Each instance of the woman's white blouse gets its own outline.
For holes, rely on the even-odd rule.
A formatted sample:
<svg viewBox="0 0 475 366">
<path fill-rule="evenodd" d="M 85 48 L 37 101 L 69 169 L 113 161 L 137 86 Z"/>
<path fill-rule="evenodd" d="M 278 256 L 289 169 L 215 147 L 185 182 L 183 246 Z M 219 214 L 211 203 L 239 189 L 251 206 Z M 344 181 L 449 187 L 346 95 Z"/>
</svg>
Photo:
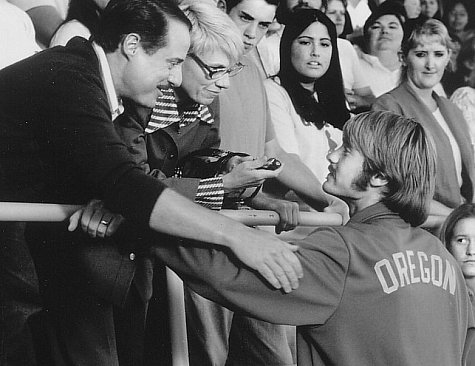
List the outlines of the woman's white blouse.
<svg viewBox="0 0 475 366">
<path fill-rule="evenodd" d="M 322 129 L 318 129 L 314 124 L 305 121 L 298 115 L 286 90 L 271 79 L 267 79 L 264 83 L 268 98 L 272 121 L 275 131 L 276 139 L 284 150 L 289 153 L 293 153 L 299 156 L 303 162 L 315 175 L 322 182 L 325 180 L 328 173 L 328 169 L 329 163 L 326 158 L 328 151 L 337 147 L 342 143 L 342 131 L 327 123 Z"/>
</svg>

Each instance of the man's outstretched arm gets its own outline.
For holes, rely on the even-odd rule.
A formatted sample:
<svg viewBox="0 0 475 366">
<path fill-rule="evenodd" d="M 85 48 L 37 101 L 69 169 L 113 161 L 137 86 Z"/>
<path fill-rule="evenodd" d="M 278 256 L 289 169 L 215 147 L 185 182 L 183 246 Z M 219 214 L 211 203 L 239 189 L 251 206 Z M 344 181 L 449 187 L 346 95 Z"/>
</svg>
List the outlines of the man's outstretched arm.
<svg viewBox="0 0 475 366">
<path fill-rule="evenodd" d="M 349 252 L 340 235 L 330 228 L 317 230 L 298 244 L 300 248 L 296 254 L 302 265 L 304 274 L 298 289 L 288 293 L 271 288 L 257 271 L 245 266 L 228 251 L 204 248 L 197 244 L 183 242 L 183 246 L 157 247 L 153 251 L 162 261 L 179 275 L 188 286 L 201 295 L 240 313 L 273 323 L 297 325 L 322 324 L 332 315 L 339 303 L 343 292 L 349 260 Z"/>
<path fill-rule="evenodd" d="M 299 279 L 302 275 L 302 269 L 299 261 L 294 253 L 298 247 L 279 240 L 274 235 L 247 227 L 235 221 L 197 205 L 170 189 L 165 189 L 159 197 L 151 213 L 149 224 L 151 229 L 167 234 L 201 242 L 205 242 L 229 248 L 241 261 L 251 268 L 257 271 L 276 288 L 283 288 L 286 293 L 298 287 Z"/>
<path fill-rule="evenodd" d="M 288 292 L 298 287 L 299 279 L 302 275 L 302 268 L 294 253 L 299 247 L 281 241 L 274 236 L 270 234 L 249 228 L 235 221 L 194 204 L 189 200 L 170 189 L 164 189 L 152 210 L 149 224 L 151 229 L 163 233 L 195 241 L 197 245 L 210 248 L 216 245 L 228 248 L 246 265 L 257 271 L 275 287 Z M 99 200 L 91 200 L 88 204 L 71 216 L 68 230 L 73 231 L 80 225 L 84 231 L 93 237 L 99 237 L 112 236 L 124 219 L 121 215 L 115 214 L 104 207 L 104 203 Z"/>
</svg>

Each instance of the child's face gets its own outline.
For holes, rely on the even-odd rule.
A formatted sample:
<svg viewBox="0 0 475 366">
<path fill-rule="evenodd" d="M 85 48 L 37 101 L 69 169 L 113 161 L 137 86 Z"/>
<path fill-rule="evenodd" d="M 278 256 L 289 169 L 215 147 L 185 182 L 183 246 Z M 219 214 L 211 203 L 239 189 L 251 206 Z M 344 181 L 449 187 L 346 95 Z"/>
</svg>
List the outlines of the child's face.
<svg viewBox="0 0 475 366">
<path fill-rule="evenodd" d="M 475 217 L 463 218 L 455 225 L 450 243 L 450 251 L 461 267 L 464 277 L 467 278 L 475 277 Z"/>
</svg>

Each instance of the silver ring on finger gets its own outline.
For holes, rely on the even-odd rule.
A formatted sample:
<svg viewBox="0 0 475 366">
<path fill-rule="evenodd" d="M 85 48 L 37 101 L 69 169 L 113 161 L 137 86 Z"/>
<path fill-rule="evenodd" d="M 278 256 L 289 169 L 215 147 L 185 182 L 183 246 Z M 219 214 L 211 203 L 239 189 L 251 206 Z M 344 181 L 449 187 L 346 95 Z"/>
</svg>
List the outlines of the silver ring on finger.
<svg viewBox="0 0 475 366">
<path fill-rule="evenodd" d="M 102 219 L 100 222 L 100 224 L 107 226 L 110 224 L 110 221 L 109 221 Z"/>
</svg>

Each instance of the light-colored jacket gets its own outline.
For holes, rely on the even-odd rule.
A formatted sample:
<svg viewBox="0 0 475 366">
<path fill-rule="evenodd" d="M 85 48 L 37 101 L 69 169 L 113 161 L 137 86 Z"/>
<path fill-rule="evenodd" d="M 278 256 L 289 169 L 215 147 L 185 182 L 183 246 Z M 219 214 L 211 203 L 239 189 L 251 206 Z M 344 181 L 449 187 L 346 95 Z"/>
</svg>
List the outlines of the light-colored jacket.
<svg viewBox="0 0 475 366">
<path fill-rule="evenodd" d="M 443 97 L 433 94 L 441 113 L 448 125 L 460 149 L 462 164 L 462 187 L 459 187 L 451 146 L 448 138 L 431 112 L 417 94 L 405 81 L 398 87 L 378 98 L 371 108 L 375 110 L 386 110 L 417 120 L 432 136 L 437 152 L 437 162 L 436 185 L 434 199 L 451 208 L 455 208 L 461 204 L 463 199 L 469 202 L 473 202 L 475 177 L 475 167 L 473 153 L 467 124 L 460 110 L 451 102 Z"/>
</svg>

